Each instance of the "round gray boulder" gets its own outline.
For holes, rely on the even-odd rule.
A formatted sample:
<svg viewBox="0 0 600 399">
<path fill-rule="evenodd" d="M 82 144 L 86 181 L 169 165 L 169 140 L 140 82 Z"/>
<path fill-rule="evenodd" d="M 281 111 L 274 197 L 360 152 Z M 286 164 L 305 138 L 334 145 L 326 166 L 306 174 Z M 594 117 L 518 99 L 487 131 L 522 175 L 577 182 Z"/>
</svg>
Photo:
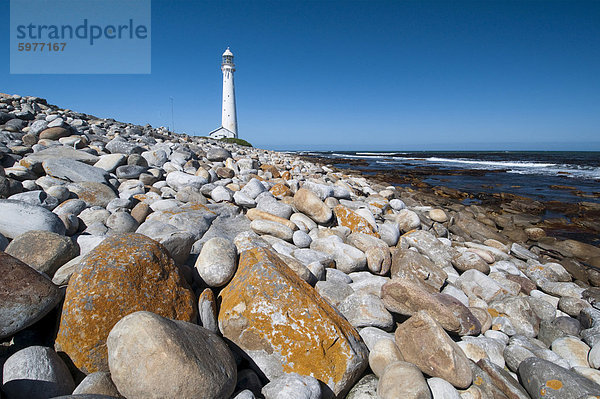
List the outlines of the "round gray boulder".
<svg viewBox="0 0 600 399">
<path fill-rule="evenodd" d="M 237 374 L 236 363 L 228 347 L 220 337 L 197 325 L 181 321 L 176 321 L 162 317 L 150 312 L 143 311 L 133 313 L 122 318 L 112 329 L 107 339 L 108 361 L 112 379 L 121 394 L 129 399 L 178 398 L 229 398 L 235 389 Z"/>
<path fill-rule="evenodd" d="M 63 223 L 57 215 L 40 206 L 32 205 L 22 201 L 12 200 L 0 200 L 0 234 L 12 239 L 30 230 L 43 230 L 52 232 L 63 235 L 65 234 L 65 227 Z"/>
<path fill-rule="evenodd" d="M 17 352 L 6 360 L 3 371 L 3 390 L 8 399 L 45 399 L 57 396 L 71 394 L 75 387 L 73 379 L 66 365 L 56 352 L 50 348 L 41 346 L 31 346 Z"/>
</svg>

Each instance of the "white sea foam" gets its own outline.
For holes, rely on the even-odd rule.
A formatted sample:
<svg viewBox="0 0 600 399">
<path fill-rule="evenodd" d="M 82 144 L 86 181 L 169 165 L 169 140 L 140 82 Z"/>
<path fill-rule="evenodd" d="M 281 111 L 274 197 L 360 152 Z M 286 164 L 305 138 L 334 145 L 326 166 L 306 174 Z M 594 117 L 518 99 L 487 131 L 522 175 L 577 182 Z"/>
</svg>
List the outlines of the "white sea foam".
<svg viewBox="0 0 600 399">
<path fill-rule="evenodd" d="M 513 161 L 490 161 L 478 160 L 458 159 L 442 158 L 434 157 L 431 157 L 423 159 L 430 162 L 453 163 L 475 165 L 479 165 L 487 167 L 494 167 L 499 169 L 506 168 L 514 167 L 525 168 L 544 168 L 554 166 L 557 164 L 549 163 L 535 162 Z M 405 158 L 408 159 L 417 159 L 422 160 L 421 158 Z"/>
<path fill-rule="evenodd" d="M 331 156 L 334 157 L 344 158 L 353 159 L 378 159 L 389 158 L 389 156 L 374 156 L 358 155 L 348 154 L 336 153 L 332 153 Z"/>
<path fill-rule="evenodd" d="M 396 152 L 357 152 L 356 155 L 375 156 L 389 156 L 404 155 L 408 153 Z"/>
</svg>

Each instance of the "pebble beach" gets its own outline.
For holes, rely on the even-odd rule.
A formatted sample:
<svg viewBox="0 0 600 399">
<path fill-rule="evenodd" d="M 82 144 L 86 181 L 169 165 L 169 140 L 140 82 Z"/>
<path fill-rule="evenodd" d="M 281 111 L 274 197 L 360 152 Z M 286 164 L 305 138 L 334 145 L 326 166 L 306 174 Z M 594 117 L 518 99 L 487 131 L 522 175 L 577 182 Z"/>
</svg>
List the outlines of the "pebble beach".
<svg viewBox="0 0 600 399">
<path fill-rule="evenodd" d="M 552 224 L 538 216 L 539 203 L 513 195 L 498 196 L 493 205 L 468 203 L 458 189 L 395 185 L 382 174 L 370 177 L 334 167 L 325 160 L 255 148 L 92 116 L 53 105 L 38 97 L 0 94 L 0 399 L 43 398 L 176 398 L 297 399 L 338 398 L 427 399 L 600 398 L 600 247 L 579 240 L 562 238 L 552 233 Z M 597 233 L 598 203 L 589 203 L 577 221 Z"/>
</svg>

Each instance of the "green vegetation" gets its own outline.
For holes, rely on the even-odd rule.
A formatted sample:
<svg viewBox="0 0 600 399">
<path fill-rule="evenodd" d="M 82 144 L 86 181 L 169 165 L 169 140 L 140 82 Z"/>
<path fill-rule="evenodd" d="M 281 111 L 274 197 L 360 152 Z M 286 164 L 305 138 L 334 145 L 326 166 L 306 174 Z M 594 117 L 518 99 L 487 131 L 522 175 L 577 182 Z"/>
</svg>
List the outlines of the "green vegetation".
<svg viewBox="0 0 600 399">
<path fill-rule="evenodd" d="M 224 138 L 219 140 L 228 143 L 237 144 L 243 146 L 249 147 L 253 147 L 252 144 L 251 144 L 245 140 L 237 138 Z"/>
</svg>

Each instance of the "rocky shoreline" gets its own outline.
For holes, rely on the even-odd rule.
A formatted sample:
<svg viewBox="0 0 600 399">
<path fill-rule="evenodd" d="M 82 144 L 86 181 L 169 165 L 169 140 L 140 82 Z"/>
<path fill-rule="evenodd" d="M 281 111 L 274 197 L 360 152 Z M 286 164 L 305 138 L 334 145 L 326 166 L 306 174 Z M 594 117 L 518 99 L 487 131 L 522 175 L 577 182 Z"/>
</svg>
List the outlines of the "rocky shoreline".
<svg viewBox="0 0 600 399">
<path fill-rule="evenodd" d="M 506 172 L 506 170 L 456 169 L 443 169 L 435 167 L 401 168 L 394 170 L 372 168 L 366 161 L 359 159 L 333 158 L 325 158 L 312 155 L 302 155 L 302 159 L 322 165 L 327 165 L 332 169 L 342 173 L 363 176 L 369 180 L 381 184 L 393 184 L 399 191 L 406 187 L 413 191 L 419 191 L 427 197 L 434 194 L 429 204 L 433 206 L 443 197 L 462 204 L 476 204 L 486 209 L 488 213 L 501 213 L 508 209 L 509 212 L 527 215 L 531 220 L 529 226 L 535 225 L 544 229 L 549 236 L 564 239 L 572 239 L 597 246 L 600 242 L 600 203 L 591 201 L 587 196 L 570 186 L 549 186 L 553 190 L 569 190 L 573 195 L 581 197 L 580 202 L 567 202 L 554 200 L 542 201 L 519 195 L 498 191 L 493 193 L 477 191 L 467 192 L 443 186 L 433 186 L 423 181 L 431 176 L 459 176 L 463 175 L 476 176 Z M 597 198 L 600 193 L 594 193 L 593 198 Z"/>
<path fill-rule="evenodd" d="M 368 178 L 309 159 L 114 121 L 59 108 L 40 98 L 1 94 L 0 101 L 0 341 L 1 398 L 345 398 L 600 398 L 600 247 L 549 236 L 551 229 L 539 216 L 539 204 L 520 198 L 506 198 L 497 204 L 467 205 L 461 193 L 442 187 L 397 187 L 383 175 Z"/>
</svg>

